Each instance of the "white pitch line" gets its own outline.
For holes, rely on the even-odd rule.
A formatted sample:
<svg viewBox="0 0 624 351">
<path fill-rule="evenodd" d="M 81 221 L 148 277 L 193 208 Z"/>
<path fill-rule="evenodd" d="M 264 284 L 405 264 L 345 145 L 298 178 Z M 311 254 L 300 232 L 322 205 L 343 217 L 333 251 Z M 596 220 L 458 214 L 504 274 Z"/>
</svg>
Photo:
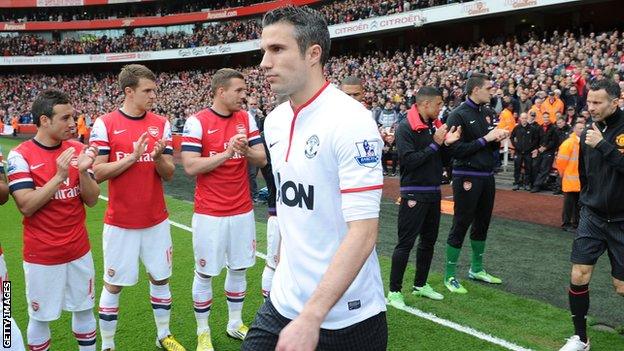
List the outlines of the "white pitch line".
<svg viewBox="0 0 624 351">
<path fill-rule="evenodd" d="M 431 321 L 438 324 L 472 336 L 477 338 L 500 346 L 506 349 L 514 351 L 534 351 L 531 349 L 525 348 L 500 338 L 484 333 L 473 328 L 462 325 L 439 317 L 431 313 L 425 312 L 414 307 L 406 306 L 404 309 L 399 309 L 416 316 Z"/>
</svg>

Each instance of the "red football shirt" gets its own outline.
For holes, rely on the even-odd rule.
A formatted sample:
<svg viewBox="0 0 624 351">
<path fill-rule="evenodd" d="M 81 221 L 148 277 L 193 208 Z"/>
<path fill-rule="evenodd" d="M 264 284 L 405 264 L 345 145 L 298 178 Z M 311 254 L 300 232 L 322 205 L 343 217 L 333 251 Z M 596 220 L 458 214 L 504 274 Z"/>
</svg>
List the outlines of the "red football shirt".
<svg viewBox="0 0 624 351">
<path fill-rule="evenodd" d="M 195 212 L 215 216 L 231 216 L 250 212 L 253 207 L 251 201 L 246 158 L 242 155 L 236 155 L 211 171 L 197 176 L 195 198 Z M 239 111 L 227 116 L 219 115 L 211 109 L 205 109 L 188 118 L 185 124 L 182 142 L 182 151 L 188 151 L 200 153 L 202 157 L 209 157 L 225 151 L 229 141 L 234 135 L 242 133 L 247 134 L 249 146 L 253 146 L 262 142 L 259 131 L 254 118 L 244 111 Z"/>
<path fill-rule="evenodd" d="M 68 263 L 85 255 L 90 248 L 85 222 L 86 215 L 80 192 L 79 172 L 76 165 L 77 157 L 84 145 L 76 141 L 64 141 L 56 147 L 47 147 L 32 139 L 21 144 L 9 153 L 8 160 L 8 171 L 9 187 L 11 192 L 23 189 L 35 189 L 44 186 L 57 172 L 56 159 L 66 149 L 73 146 L 76 150 L 69 169 L 69 175 L 65 182 L 61 185 L 51 200 L 32 215 L 23 219 L 24 261 L 37 264 L 50 265 Z"/>
<path fill-rule="evenodd" d="M 168 218 L 168 214 L 165 203 L 162 180 L 156 170 L 156 166 L 150 154 L 153 150 L 155 141 L 165 137 L 167 144 L 164 154 L 173 154 L 171 131 L 170 125 L 167 119 L 148 111 L 142 117 L 132 117 L 125 114 L 121 110 L 116 110 L 97 119 L 92 129 L 90 136 L 91 143 L 99 148 L 99 155 L 109 155 L 109 162 L 114 162 L 130 155 L 134 149 L 134 144 L 144 132 L 149 132 L 148 143 L 146 150 L 137 162 L 117 177 L 109 179 L 109 200 L 104 219 L 106 224 L 129 229 L 138 229 L 151 227 L 158 224 Z"/>
</svg>

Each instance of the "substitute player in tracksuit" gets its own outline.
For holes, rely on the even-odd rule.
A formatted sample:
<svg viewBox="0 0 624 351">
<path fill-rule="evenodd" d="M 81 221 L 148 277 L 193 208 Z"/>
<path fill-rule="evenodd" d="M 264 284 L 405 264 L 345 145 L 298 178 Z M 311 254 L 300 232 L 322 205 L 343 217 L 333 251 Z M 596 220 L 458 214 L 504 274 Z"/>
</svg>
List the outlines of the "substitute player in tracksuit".
<svg viewBox="0 0 624 351">
<path fill-rule="evenodd" d="M 448 133 L 448 128 L 439 121 L 438 116 L 443 103 L 441 92 L 433 87 L 421 87 L 416 96 L 416 104 L 408 111 L 407 118 L 398 124 L 396 135 L 396 139 L 401 167 L 401 201 L 398 218 L 398 242 L 393 252 L 388 299 L 390 304 L 402 309 L 405 305 L 401 291 L 403 278 L 410 252 L 414 245 L 416 237 L 420 235 L 417 251 L 416 270 L 412 294 L 437 300 L 443 299 L 443 295 L 437 292 L 427 283 L 427 279 L 439 230 L 441 193 L 440 186 L 442 180 L 443 154 L 448 152 L 446 146 L 458 140 L 461 132 L 455 128 Z"/>
<path fill-rule="evenodd" d="M 487 112 L 483 105 L 489 102 L 492 83 L 484 74 L 473 73 L 467 82 L 467 99 L 449 115 L 447 122 L 448 127 L 461 127 L 462 133 L 460 140 L 451 146 L 451 153 L 454 158 L 453 169 L 454 218 L 447 242 L 447 251 L 445 285 L 451 292 L 464 294 L 468 292 L 456 278 L 456 266 L 467 229 L 472 226 L 470 234 L 472 253 L 472 259 L 469 278 L 499 284 L 502 280 L 487 273 L 483 268 L 483 256 L 488 229 L 494 204 L 495 186 L 493 171 L 495 164 L 494 151 L 499 149 L 500 141 L 510 136 L 506 130 L 496 128 L 488 131 Z"/>
<path fill-rule="evenodd" d="M 618 84 L 612 80 L 603 79 L 592 83 L 587 98 L 588 109 L 594 122 L 591 128 L 587 129 L 580 137 L 579 160 L 579 176 L 581 185 L 580 202 L 582 207 L 576 237 L 573 243 L 571 258 L 573 264 L 569 292 L 569 301 L 575 333 L 559 351 L 586 351 L 590 349 L 590 343 L 587 336 L 586 319 L 589 307 L 589 285 L 594 267 L 599 257 L 607 251 L 609 257 L 614 288 L 619 295 L 624 296 L 624 200 L 624 135 L 624 112 L 617 107 L 618 98 L 622 95 Z"/>
</svg>

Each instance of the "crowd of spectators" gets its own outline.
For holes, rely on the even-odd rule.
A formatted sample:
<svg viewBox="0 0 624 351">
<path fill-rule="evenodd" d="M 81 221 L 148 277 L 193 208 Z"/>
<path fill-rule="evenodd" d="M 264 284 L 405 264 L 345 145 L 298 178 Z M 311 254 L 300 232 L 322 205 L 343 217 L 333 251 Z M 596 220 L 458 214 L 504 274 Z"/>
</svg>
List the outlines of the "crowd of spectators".
<svg viewBox="0 0 624 351">
<path fill-rule="evenodd" d="M 549 33 L 542 38 L 536 36 L 524 42 L 511 40 L 495 44 L 482 42 L 469 47 L 442 47 L 430 46 L 392 52 L 380 52 L 332 57 L 326 65 L 327 78 L 337 85 L 347 74 L 363 78 L 365 91 L 364 102 L 372 111 L 379 125 L 389 133 L 403 117 L 414 100 L 414 92 L 424 85 L 431 85 L 441 88 L 444 97 L 443 118 L 464 100 L 465 81 L 471 72 L 477 71 L 489 74 L 494 82 L 490 107 L 493 111 L 491 123 L 496 124 L 505 106 L 511 106 L 513 127 L 518 115 L 523 112 L 551 110 L 551 118 L 556 121 L 557 114 L 569 114 L 571 119 L 580 114 L 588 115 L 585 109 L 585 98 L 588 84 L 593 80 L 605 77 L 614 78 L 624 90 L 624 34 L 618 31 L 578 36 L 566 31 Z M 56 87 L 70 94 L 77 111 L 91 118 L 112 110 L 119 105 L 121 96 L 116 86 L 115 73 L 103 74 L 84 73 L 73 75 L 8 74 L 0 78 L 0 117 L 27 116 L 31 101 L 41 89 Z M 183 122 L 184 118 L 210 104 L 209 84 L 212 71 L 160 72 L 157 112 Z M 241 68 L 247 77 L 248 95 L 257 98 L 261 110 L 266 113 L 272 109 L 274 99 L 259 67 Z M 624 97 L 620 101 L 620 108 L 624 109 Z"/>
<path fill-rule="evenodd" d="M 202 46 L 223 44 L 257 39 L 261 31 L 260 18 L 254 18 L 216 22 L 203 27 L 197 26 L 193 33 L 179 32 L 166 34 L 137 30 L 133 33 L 114 38 L 106 36 L 97 37 L 91 36 L 85 36 L 79 39 L 69 38 L 49 40 L 35 34 L 27 34 L 11 37 L 0 37 L 0 53 L 4 56 L 26 56 L 116 53 L 187 48 Z M 331 24 L 351 21 L 376 16 L 382 16 L 412 9 L 456 2 L 461 0 L 387 0 L 381 1 L 369 0 L 363 1 L 347 0 L 345 1 L 336 1 L 320 6 L 321 11 Z M 229 1 L 223 5 L 232 5 Z"/>
</svg>

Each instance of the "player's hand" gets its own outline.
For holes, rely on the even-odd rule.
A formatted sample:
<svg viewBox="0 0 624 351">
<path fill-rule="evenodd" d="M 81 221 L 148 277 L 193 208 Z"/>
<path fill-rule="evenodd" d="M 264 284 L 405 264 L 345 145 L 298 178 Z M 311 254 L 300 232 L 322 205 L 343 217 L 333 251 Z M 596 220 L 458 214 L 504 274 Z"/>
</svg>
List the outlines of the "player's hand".
<svg viewBox="0 0 624 351">
<path fill-rule="evenodd" d="M 538 150 L 536 149 L 531 152 L 531 156 L 532 158 L 536 158 L 538 155 Z"/>
<path fill-rule="evenodd" d="M 300 315 L 288 324 L 280 333 L 276 348 L 276 351 L 312 351 L 316 349 L 319 340 L 320 324 L 311 319 L 306 318 L 305 315 Z"/>
<path fill-rule="evenodd" d="M 507 138 L 508 138 L 510 133 L 507 130 L 503 129 L 497 129 L 500 131 L 498 136 L 496 140 L 498 142 L 499 142 Z"/>
<path fill-rule="evenodd" d="M 453 126 L 449 131 L 446 136 L 446 138 L 444 142 L 445 145 L 450 145 L 458 141 L 461 137 L 461 126 Z"/>
<path fill-rule="evenodd" d="M 234 152 L 240 155 L 247 155 L 249 150 L 248 142 L 247 137 L 245 134 L 236 134 L 230 139 L 230 143 L 233 147 Z"/>
<path fill-rule="evenodd" d="M 436 131 L 434 134 L 433 139 L 436 144 L 440 145 L 444 142 L 446 135 L 448 131 L 448 127 L 446 124 L 442 124 Z"/>
<path fill-rule="evenodd" d="M 85 172 L 92 167 L 92 165 L 98 153 L 97 147 L 92 145 L 84 149 L 78 156 L 77 165 L 79 172 Z"/>
<path fill-rule="evenodd" d="M 64 151 L 57 157 L 56 161 L 57 171 L 55 176 L 61 181 L 65 181 L 68 177 L 68 172 L 71 160 L 75 151 L 75 147 L 70 147 Z"/>
<path fill-rule="evenodd" d="M 147 137 L 148 139 L 148 133 L 146 132 L 140 136 L 138 140 L 133 143 L 134 145 L 134 149 L 132 155 L 135 161 L 139 160 L 141 156 L 145 151 L 147 147 L 148 142 Z"/>
<path fill-rule="evenodd" d="M 163 153 L 166 147 L 167 141 L 163 138 L 164 139 L 156 140 L 155 142 L 153 151 L 149 154 L 154 161 L 158 160 Z"/>
<path fill-rule="evenodd" d="M 505 138 L 507 134 L 507 130 L 500 129 L 494 128 L 496 129 L 493 129 L 484 136 L 484 138 L 487 142 L 498 141 L 499 141 Z"/>
<path fill-rule="evenodd" d="M 539 154 L 540 153 L 543 153 L 546 149 L 544 146 L 540 146 L 538 149 Z"/>
<path fill-rule="evenodd" d="M 586 134 L 585 143 L 589 146 L 593 148 L 594 148 L 603 140 L 603 136 L 602 133 L 596 124 L 597 123 L 593 123 L 592 125 L 592 129 L 588 129 Z"/>
</svg>

